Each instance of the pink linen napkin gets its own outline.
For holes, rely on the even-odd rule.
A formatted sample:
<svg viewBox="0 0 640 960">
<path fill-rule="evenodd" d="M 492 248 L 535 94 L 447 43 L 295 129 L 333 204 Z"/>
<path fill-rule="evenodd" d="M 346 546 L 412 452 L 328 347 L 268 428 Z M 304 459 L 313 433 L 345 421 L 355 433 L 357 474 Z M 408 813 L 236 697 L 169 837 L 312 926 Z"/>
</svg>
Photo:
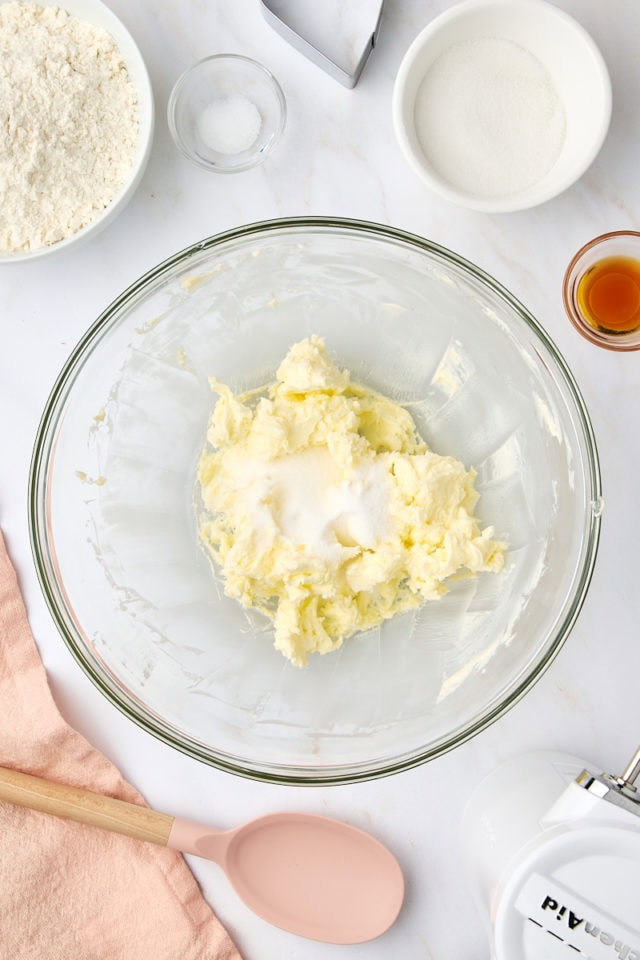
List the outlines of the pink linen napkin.
<svg viewBox="0 0 640 960">
<path fill-rule="evenodd" d="M 0 960 L 241 960 L 240 954 L 202 896 L 182 856 L 170 850 L 0 802 Z M 17 580 L 0 531 L 0 765 L 2 765 L 143 805 L 143 798 L 123 780 L 116 768 L 63 720 L 51 696 L 46 675 L 31 634 Z"/>
</svg>

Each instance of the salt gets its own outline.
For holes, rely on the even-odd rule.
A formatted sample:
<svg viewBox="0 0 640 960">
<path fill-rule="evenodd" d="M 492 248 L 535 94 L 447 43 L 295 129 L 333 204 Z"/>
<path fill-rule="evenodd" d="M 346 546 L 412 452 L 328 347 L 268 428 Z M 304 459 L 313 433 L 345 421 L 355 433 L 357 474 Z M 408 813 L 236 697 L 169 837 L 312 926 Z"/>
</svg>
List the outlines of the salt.
<svg viewBox="0 0 640 960">
<path fill-rule="evenodd" d="M 456 43 L 442 53 L 427 72 L 416 97 L 415 113 L 416 133 L 422 149 L 435 171 L 454 187 L 478 198 L 505 197 L 519 193 L 542 179 L 553 167 L 561 151 L 565 135 L 564 109 L 550 75 L 542 63 L 526 49 L 509 40 L 487 37 Z"/>
<path fill-rule="evenodd" d="M 262 121 L 259 110 L 253 102 L 244 96 L 237 94 L 215 100 L 206 106 L 199 117 L 198 127 L 201 138 L 210 149 L 222 154 L 239 154 L 251 148 L 258 138 Z"/>
</svg>

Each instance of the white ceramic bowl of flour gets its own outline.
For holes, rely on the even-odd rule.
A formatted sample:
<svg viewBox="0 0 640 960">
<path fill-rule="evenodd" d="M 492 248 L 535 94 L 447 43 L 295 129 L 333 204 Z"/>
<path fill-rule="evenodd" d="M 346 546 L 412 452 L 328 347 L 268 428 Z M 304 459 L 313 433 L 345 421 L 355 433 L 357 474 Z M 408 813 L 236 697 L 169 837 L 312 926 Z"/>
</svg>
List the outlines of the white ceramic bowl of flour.
<svg viewBox="0 0 640 960">
<path fill-rule="evenodd" d="M 544 0 L 465 0 L 434 19 L 416 38 L 401 63 L 394 88 L 393 114 L 396 137 L 405 157 L 424 182 L 446 199 L 475 210 L 494 212 L 521 210 L 545 202 L 572 185 L 592 163 L 605 139 L 611 115 L 611 86 L 606 64 L 590 35 L 572 18 Z"/>
<path fill-rule="evenodd" d="M 98 0 L 37 0 L 37 6 L 60 8 L 72 16 L 93 26 L 104 29 L 111 35 L 124 62 L 137 99 L 138 132 L 136 148 L 124 180 L 110 202 L 89 223 L 62 239 L 48 245 L 28 250 L 7 251 L 0 249 L 0 264 L 24 262 L 53 254 L 92 238 L 116 217 L 131 199 L 141 180 L 149 158 L 153 138 L 154 118 L 154 105 L 151 85 L 144 60 L 134 40 L 123 24 L 107 6 Z M 12 0 L 0 0 L 1 6 Z"/>
</svg>

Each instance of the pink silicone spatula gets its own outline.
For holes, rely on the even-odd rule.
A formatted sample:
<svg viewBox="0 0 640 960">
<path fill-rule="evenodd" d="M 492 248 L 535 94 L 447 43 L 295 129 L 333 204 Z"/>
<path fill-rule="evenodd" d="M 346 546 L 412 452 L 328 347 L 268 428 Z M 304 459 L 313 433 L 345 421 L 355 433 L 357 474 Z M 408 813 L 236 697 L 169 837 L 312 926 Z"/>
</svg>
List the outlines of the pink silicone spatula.
<svg viewBox="0 0 640 960">
<path fill-rule="evenodd" d="M 404 881 L 398 862 L 387 848 L 367 833 L 340 821 L 307 813 L 279 813 L 263 816 L 235 829 L 220 831 L 143 807 L 0 767 L 0 800 L 172 848 L 217 862 L 249 908 L 267 921 L 290 932 L 319 941 L 341 944 L 359 943 L 373 939 L 388 929 L 398 916 L 404 893 Z"/>
</svg>

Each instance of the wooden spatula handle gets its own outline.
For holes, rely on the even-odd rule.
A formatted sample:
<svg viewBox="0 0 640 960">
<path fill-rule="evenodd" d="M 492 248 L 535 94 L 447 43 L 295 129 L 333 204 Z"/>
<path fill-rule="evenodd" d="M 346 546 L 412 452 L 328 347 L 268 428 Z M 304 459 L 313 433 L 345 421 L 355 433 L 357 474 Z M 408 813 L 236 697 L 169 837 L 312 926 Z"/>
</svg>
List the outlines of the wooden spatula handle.
<svg viewBox="0 0 640 960">
<path fill-rule="evenodd" d="M 45 813 L 98 827 L 134 838 L 166 846 L 174 817 L 141 806 L 103 796 L 81 789 L 49 781 L 13 770 L 0 767 L 0 801 L 5 801 Z"/>
</svg>

